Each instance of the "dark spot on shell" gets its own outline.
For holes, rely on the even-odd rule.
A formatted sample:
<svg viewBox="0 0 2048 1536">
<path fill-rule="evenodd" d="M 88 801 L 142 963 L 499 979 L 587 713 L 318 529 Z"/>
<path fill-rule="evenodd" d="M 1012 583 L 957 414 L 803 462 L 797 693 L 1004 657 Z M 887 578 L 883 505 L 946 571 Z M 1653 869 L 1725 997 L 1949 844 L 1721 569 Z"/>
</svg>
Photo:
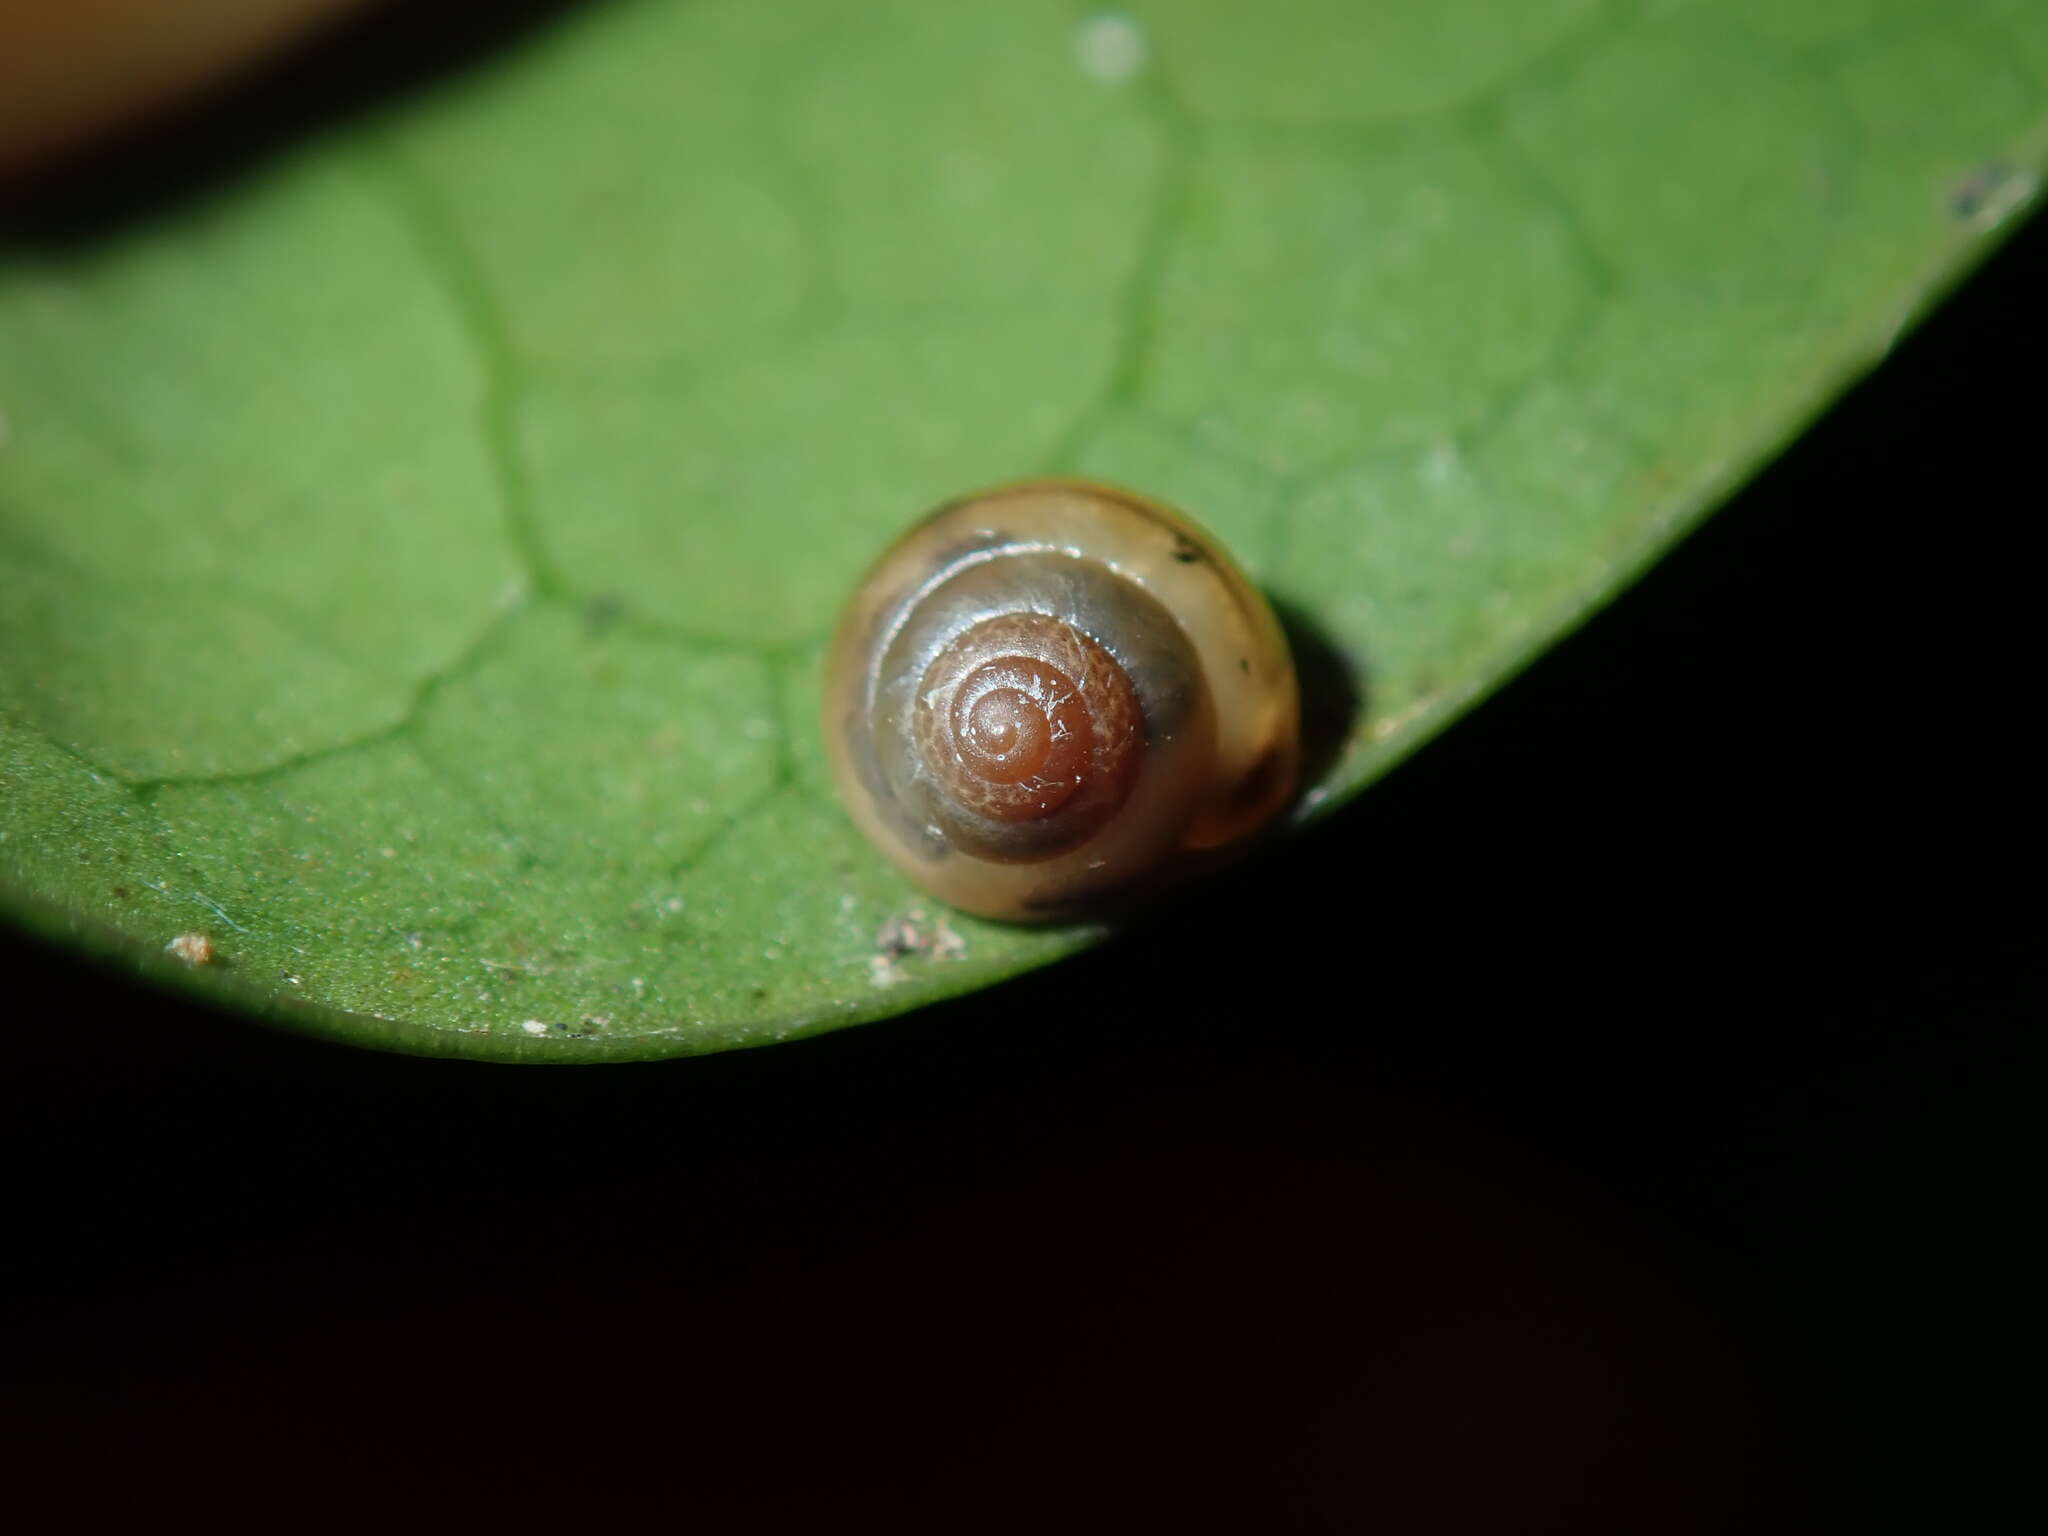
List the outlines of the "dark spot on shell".
<svg viewBox="0 0 2048 1536">
<path fill-rule="evenodd" d="M 1204 558 L 1202 551 L 1194 544 L 1184 537 L 1176 535 L 1176 544 L 1172 557 L 1178 562 L 1185 564 L 1198 563 Z"/>
</svg>

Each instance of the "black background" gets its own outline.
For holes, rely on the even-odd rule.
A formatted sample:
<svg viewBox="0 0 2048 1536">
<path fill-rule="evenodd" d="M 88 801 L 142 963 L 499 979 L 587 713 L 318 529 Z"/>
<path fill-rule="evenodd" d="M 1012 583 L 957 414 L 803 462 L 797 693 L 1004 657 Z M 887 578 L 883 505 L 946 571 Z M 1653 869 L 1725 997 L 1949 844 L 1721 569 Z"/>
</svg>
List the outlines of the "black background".
<svg viewBox="0 0 2048 1536">
<path fill-rule="evenodd" d="M 950 1530 L 1180 1526 L 1575 1532 L 1985 1528 L 2038 1501 L 2044 1067 L 2033 731 L 2041 587 L 2035 558 L 2048 228 L 2037 223 L 1763 477 L 1610 609 L 1316 833 L 1098 952 L 985 995 L 811 1043 L 694 1062 L 550 1071 L 411 1060 L 307 1042 L 165 999 L 16 938 L 0 940 L 12 998 L 0 1072 L 0 1450 L 14 1496 L 264 1511 L 298 1523 L 699 1515 L 758 1528 L 864 1515 Z"/>
</svg>

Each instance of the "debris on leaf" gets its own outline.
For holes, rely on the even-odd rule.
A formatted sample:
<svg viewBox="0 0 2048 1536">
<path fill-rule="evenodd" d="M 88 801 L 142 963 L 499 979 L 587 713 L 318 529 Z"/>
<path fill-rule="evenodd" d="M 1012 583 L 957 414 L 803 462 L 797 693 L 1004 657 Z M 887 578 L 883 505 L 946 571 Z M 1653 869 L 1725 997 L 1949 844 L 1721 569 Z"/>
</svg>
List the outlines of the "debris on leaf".
<svg viewBox="0 0 2048 1536">
<path fill-rule="evenodd" d="M 216 957 L 215 947 L 209 936 L 202 932 L 193 931 L 178 934 L 165 944 L 164 950 L 190 965 L 199 966 L 211 963 Z"/>
<path fill-rule="evenodd" d="M 890 986 L 910 978 L 896 962 L 904 957 L 923 956 L 942 961 L 963 958 L 967 950 L 966 942 L 943 914 L 933 921 L 922 906 L 913 906 L 903 914 L 890 917 L 876 932 L 875 953 L 869 960 L 871 979 L 876 986 Z"/>
</svg>

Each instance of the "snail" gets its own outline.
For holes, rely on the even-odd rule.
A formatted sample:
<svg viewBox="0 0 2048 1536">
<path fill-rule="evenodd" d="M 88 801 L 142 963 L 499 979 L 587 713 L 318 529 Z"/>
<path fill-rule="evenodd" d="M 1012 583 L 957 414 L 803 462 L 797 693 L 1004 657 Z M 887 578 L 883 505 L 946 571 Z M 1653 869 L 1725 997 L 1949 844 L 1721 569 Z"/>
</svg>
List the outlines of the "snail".
<svg viewBox="0 0 2048 1536">
<path fill-rule="evenodd" d="M 899 868 L 941 900 L 985 917 L 1033 922 L 1101 915 L 1214 862 L 1268 822 L 1292 797 L 1299 755 L 1299 694 L 1287 642 L 1268 603 L 1213 539 L 1180 514 L 1124 489 L 1075 480 L 1041 480 L 1003 486 L 942 506 L 908 531 L 873 566 L 844 611 L 828 659 L 822 725 L 837 789 L 855 821 Z"/>
</svg>

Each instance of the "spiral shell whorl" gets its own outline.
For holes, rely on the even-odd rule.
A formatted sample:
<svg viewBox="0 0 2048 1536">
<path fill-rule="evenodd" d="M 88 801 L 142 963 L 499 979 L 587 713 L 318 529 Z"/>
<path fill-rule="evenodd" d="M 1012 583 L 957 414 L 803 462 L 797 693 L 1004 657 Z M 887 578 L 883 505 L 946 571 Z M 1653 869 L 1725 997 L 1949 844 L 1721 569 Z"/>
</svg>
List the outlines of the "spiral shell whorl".
<svg viewBox="0 0 2048 1536">
<path fill-rule="evenodd" d="M 883 813 L 903 818 L 902 833 L 952 861 L 978 860 L 999 866 L 1043 866 L 1081 847 L 1114 821 L 1148 777 L 1210 750 L 1213 718 L 1195 656 L 1170 613 L 1103 563 L 1026 540 L 1006 539 L 990 546 L 957 552 L 896 606 L 894 627 L 875 649 L 852 733 L 871 745 Z M 1180 798 L 1181 776 L 1138 815 L 1138 830 Z"/>
<path fill-rule="evenodd" d="M 1048 614 L 1024 612 L 995 615 L 975 623 L 943 648 L 926 669 L 913 708 L 914 740 L 934 783 L 962 812 L 1006 824 L 1060 817 L 1068 847 L 1086 839 L 1124 802 L 1144 755 L 1144 720 L 1129 677 L 1116 659 L 1087 634 Z M 997 844 L 986 848 L 990 857 L 1014 858 Z M 1057 850 L 1041 846 L 1039 857 Z"/>
<path fill-rule="evenodd" d="M 1264 600 L 1213 541 L 1183 517 L 1130 493 L 1077 480 L 1007 485 L 939 509 L 885 551 L 848 603 L 828 658 L 823 721 L 835 782 L 856 822 L 898 866 L 943 899 L 982 915 L 1030 921 L 1093 915 L 1214 861 L 1209 852 L 1240 844 L 1283 806 L 1294 780 L 1298 702 L 1285 640 Z"/>
</svg>

